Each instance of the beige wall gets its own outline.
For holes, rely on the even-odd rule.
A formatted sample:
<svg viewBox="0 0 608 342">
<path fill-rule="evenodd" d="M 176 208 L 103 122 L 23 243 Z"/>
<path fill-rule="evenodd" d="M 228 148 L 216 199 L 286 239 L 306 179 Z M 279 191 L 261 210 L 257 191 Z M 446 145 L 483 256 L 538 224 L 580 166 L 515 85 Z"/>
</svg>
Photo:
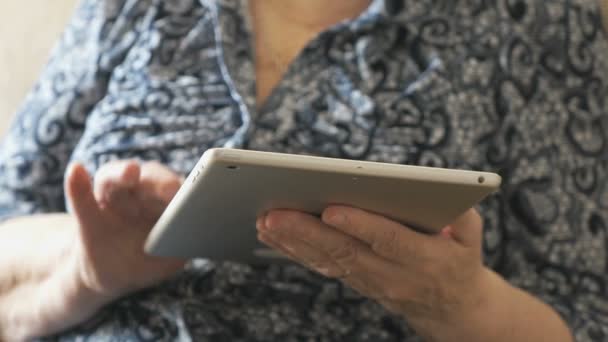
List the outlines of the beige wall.
<svg viewBox="0 0 608 342">
<path fill-rule="evenodd" d="M 49 51 L 56 41 L 72 12 L 78 0 L 0 0 L 0 137 L 4 134 L 12 116 L 27 92 L 31 88 L 48 57 Z"/>
</svg>

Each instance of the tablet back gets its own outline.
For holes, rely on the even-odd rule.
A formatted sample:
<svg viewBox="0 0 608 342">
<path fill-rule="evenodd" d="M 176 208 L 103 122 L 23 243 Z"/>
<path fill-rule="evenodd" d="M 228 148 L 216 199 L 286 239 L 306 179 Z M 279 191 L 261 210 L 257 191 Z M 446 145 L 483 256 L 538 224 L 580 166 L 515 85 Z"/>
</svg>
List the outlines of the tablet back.
<svg viewBox="0 0 608 342">
<path fill-rule="evenodd" d="M 148 252 L 158 256 L 198 257 L 254 263 L 265 262 L 278 256 L 257 242 L 255 225 L 256 217 L 271 209 L 294 209 L 318 215 L 330 204 L 350 205 L 383 215 L 428 233 L 437 232 L 497 188 L 501 177 L 492 173 L 428 168 L 312 157 L 235 150 L 215 149 L 207 152 L 185 182 L 150 234 L 146 246 Z"/>
</svg>

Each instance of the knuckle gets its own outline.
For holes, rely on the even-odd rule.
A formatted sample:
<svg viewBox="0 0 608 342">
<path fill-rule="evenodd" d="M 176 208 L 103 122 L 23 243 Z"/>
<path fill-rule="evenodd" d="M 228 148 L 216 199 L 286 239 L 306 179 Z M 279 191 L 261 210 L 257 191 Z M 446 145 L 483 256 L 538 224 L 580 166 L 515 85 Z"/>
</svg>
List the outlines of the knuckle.
<svg viewBox="0 0 608 342">
<path fill-rule="evenodd" d="M 391 230 L 383 234 L 372 245 L 372 249 L 375 253 L 391 257 L 402 257 L 402 250 L 407 250 L 398 240 L 396 231 Z"/>
<path fill-rule="evenodd" d="M 301 213 L 290 211 L 285 212 L 283 217 L 284 227 L 292 234 L 297 235 L 297 237 L 306 241 L 314 242 L 314 239 L 320 237 L 316 234 L 314 229 L 307 229 L 307 222 L 303 218 Z"/>
<path fill-rule="evenodd" d="M 344 264 L 344 263 L 351 264 L 356 262 L 359 256 L 360 250 L 359 251 L 360 246 L 354 241 L 347 241 L 337 246 L 329 251 L 328 252 L 329 254 L 336 262 Z"/>
<path fill-rule="evenodd" d="M 343 273 L 329 262 L 325 261 L 310 261 L 306 263 L 309 268 L 317 272 L 326 277 L 331 278 L 339 277 Z"/>
<path fill-rule="evenodd" d="M 366 241 L 369 245 L 373 247 L 374 245 L 379 244 L 382 242 L 382 237 L 376 230 L 372 229 L 364 229 L 366 230 L 362 231 L 364 237 L 364 241 Z"/>
</svg>

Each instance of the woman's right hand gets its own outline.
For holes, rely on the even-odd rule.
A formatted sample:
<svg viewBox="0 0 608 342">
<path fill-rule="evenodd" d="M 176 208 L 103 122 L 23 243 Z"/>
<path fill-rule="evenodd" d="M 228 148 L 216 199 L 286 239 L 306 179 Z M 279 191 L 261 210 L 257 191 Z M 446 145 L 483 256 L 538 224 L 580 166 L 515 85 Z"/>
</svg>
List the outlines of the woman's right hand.
<svg viewBox="0 0 608 342">
<path fill-rule="evenodd" d="M 151 162 L 140 164 L 134 161 L 122 161 L 106 164 L 95 174 L 93 187 L 88 172 L 80 165 L 72 165 L 66 175 L 66 196 L 77 223 L 76 246 L 72 254 L 76 273 L 82 285 L 93 294 L 111 300 L 140 289 L 151 286 L 171 276 L 184 266 L 184 260 L 159 258 L 146 255 L 143 249 L 145 239 L 153 226 L 181 185 L 182 181 L 181 177 L 159 163 Z"/>
</svg>

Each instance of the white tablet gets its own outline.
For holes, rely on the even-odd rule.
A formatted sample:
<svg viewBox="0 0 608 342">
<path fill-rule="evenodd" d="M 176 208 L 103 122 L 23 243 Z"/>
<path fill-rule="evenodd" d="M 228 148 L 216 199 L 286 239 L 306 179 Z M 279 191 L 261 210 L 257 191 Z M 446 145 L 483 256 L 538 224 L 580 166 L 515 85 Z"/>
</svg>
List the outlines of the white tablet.
<svg viewBox="0 0 608 342">
<path fill-rule="evenodd" d="M 189 258 L 199 257 L 219 260 L 230 260 L 252 263 L 267 262 L 279 256 L 258 242 L 255 223 L 258 216 L 272 209 L 294 209 L 318 215 L 330 204 L 340 204 L 360 208 L 383 215 L 427 233 L 436 233 L 489 194 L 497 190 L 501 182 L 500 176 L 493 173 L 412 166 L 230 149 L 211 149 L 205 152 L 151 232 L 144 247 L 151 255 Z"/>
</svg>

